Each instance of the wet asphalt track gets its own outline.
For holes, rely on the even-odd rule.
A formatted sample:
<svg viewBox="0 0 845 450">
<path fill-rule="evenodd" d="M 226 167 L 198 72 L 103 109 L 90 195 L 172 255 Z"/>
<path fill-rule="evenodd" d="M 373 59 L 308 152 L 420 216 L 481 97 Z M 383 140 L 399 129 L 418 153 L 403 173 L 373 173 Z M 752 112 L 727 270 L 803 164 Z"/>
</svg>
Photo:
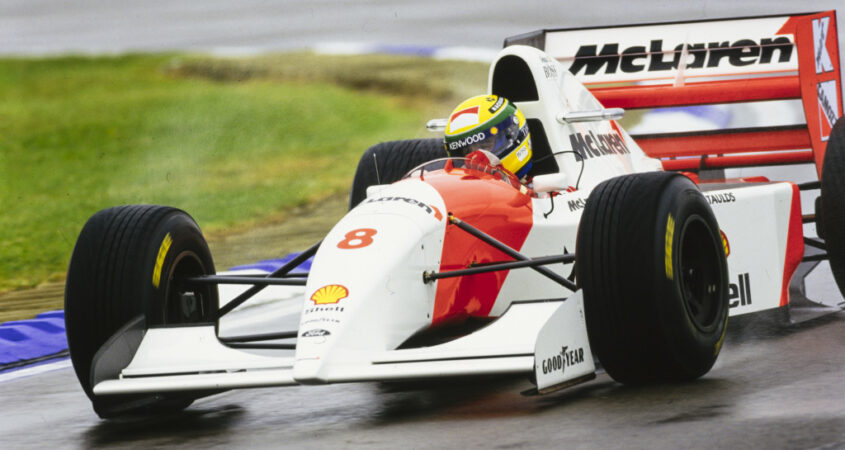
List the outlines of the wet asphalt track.
<svg viewBox="0 0 845 450">
<path fill-rule="evenodd" d="M 741 330 L 733 320 L 725 348 L 715 368 L 703 379 L 681 385 L 625 388 L 602 375 L 592 382 L 549 396 L 528 398 L 518 394 L 531 386 L 524 379 L 513 379 L 389 386 L 375 383 L 235 391 L 200 400 L 182 414 L 102 422 L 95 416 L 69 368 L 0 383 L 0 448 L 56 448 L 176 446 L 207 447 L 365 447 L 630 448 L 730 447 L 735 448 L 845 448 L 845 313 L 838 313 L 794 327 L 747 326 Z M 41 0 L 6 0 L 0 3 L 0 54 L 232 49 L 240 51 L 301 48 L 324 42 L 348 41 L 421 45 L 462 45 L 496 48 L 507 35 L 543 27 L 592 25 L 766 14 L 839 8 L 841 1 L 652 2 L 646 7 L 630 8 L 631 2 L 612 0 L 585 11 L 582 2 L 558 2 L 551 11 L 545 2 L 476 1 L 463 3 L 440 1 L 334 2 L 154 1 L 144 2 L 89 1 L 83 4 Z M 839 10 L 840 35 L 845 35 L 845 11 Z"/>
<path fill-rule="evenodd" d="M 519 448 L 845 448 L 845 313 L 838 313 L 794 327 L 746 326 L 741 331 L 736 320 L 715 368 L 701 380 L 676 385 L 627 388 L 602 375 L 593 381 L 546 397 L 523 397 L 519 392 L 531 386 L 525 379 L 473 380 L 395 386 L 373 383 L 234 391 L 203 399 L 181 414 L 102 421 L 95 416 L 69 368 L 0 384 L 2 403 L 1 448 L 49 448 L 178 446 L 239 448 L 298 447 L 446 448 L 450 447 Z"/>
</svg>

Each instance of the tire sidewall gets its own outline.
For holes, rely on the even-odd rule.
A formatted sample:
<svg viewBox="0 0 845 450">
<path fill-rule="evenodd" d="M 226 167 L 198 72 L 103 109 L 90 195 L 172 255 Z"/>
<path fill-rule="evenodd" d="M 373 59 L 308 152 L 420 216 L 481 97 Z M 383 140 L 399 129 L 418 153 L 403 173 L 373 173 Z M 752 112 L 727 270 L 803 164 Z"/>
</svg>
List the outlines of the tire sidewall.
<svg viewBox="0 0 845 450">
<path fill-rule="evenodd" d="M 823 163 L 823 169 L 821 177 L 821 198 L 822 212 L 816 214 L 817 219 L 823 222 L 819 224 L 824 231 L 824 239 L 832 272 L 840 292 L 845 296 L 845 117 L 840 117 L 834 125 L 827 143 Z"/>
<path fill-rule="evenodd" d="M 183 264 L 187 258 L 198 262 L 204 274 L 215 274 L 215 269 L 210 252 L 198 226 L 188 215 L 180 210 L 164 219 L 156 228 L 144 254 L 145 268 L 140 274 L 141 279 L 136 281 L 142 287 L 143 294 L 147 299 L 145 313 L 148 325 L 159 325 L 178 322 L 170 315 L 166 314 L 168 307 L 172 307 L 169 302 L 173 300 L 173 291 L 184 288 L 177 285 L 176 275 L 177 263 Z M 202 288 L 197 290 L 197 295 L 204 297 L 200 301 L 209 309 L 216 311 L 218 304 L 217 289 Z M 206 319 L 213 320 L 213 316 L 206 315 Z M 157 275 L 158 285 L 154 284 Z M 165 243 L 169 238 L 170 244 Z"/>
<path fill-rule="evenodd" d="M 708 203 L 695 185 L 687 177 L 679 176 L 671 179 L 662 191 L 658 204 L 654 239 L 652 272 L 656 311 L 651 311 L 658 317 L 663 335 L 660 341 L 688 375 L 697 376 L 707 372 L 716 360 L 724 338 L 728 313 L 728 271 L 718 225 Z M 718 264 L 721 294 L 714 320 L 704 330 L 695 324 L 684 300 L 681 269 L 682 246 L 689 226 L 698 220 L 706 225 L 709 237 L 720 256 L 713 261 Z M 666 268 L 671 260 L 671 279 Z M 670 224 L 669 216 L 674 224 L 674 228 Z M 671 247 L 671 255 L 666 254 Z"/>
</svg>

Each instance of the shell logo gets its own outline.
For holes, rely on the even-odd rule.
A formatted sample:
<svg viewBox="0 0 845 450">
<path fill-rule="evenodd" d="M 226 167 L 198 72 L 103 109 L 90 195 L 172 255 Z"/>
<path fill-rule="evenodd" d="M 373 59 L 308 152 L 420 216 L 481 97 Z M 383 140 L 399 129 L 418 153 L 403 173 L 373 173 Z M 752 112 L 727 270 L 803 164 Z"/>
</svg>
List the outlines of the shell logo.
<svg viewBox="0 0 845 450">
<path fill-rule="evenodd" d="M 323 304 L 335 304 L 348 296 L 348 289 L 342 285 L 333 284 L 322 287 L 316 290 L 310 298 L 311 301 L 318 305 Z"/>
<path fill-rule="evenodd" d="M 726 258 L 730 255 L 730 245 L 726 235 L 724 231 L 720 230 L 721 237 L 723 246 L 724 248 Z"/>
</svg>

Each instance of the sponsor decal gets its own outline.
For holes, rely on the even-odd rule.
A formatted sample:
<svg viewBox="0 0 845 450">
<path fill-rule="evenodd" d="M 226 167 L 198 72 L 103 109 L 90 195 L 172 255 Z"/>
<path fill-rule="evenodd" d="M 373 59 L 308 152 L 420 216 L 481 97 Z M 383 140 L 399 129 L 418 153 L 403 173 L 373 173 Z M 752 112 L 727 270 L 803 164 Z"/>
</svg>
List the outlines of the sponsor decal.
<svg viewBox="0 0 845 450">
<path fill-rule="evenodd" d="M 720 67 L 726 64 L 737 67 L 752 65 L 789 62 L 792 58 L 793 50 L 793 42 L 787 37 L 775 37 L 777 38 L 739 39 L 733 42 L 728 41 L 701 43 L 680 43 L 672 49 L 664 49 L 664 41 L 660 39 L 651 40 L 648 46 L 642 45 L 620 49 L 620 43 L 608 43 L 603 45 L 599 52 L 597 45 L 584 45 L 579 47 L 569 71 L 576 76 L 583 70 L 586 75 L 594 75 L 602 71 L 602 74 L 615 74 L 619 70 L 625 73 L 670 71 L 679 67 L 682 54 L 687 53 L 686 67 L 691 69 Z"/>
<path fill-rule="evenodd" d="M 322 329 L 312 329 L 302 333 L 300 336 L 303 337 L 323 337 L 327 336 L 331 334 L 328 330 Z"/>
<path fill-rule="evenodd" d="M 541 56 L 543 70 L 546 78 L 549 79 L 557 78 L 558 74 L 557 67 L 554 61 L 550 58 L 546 56 Z"/>
<path fill-rule="evenodd" d="M 715 204 L 729 203 L 736 202 L 736 198 L 734 192 L 723 192 L 725 193 L 711 194 L 705 194 L 705 197 L 710 205 Z"/>
<path fill-rule="evenodd" d="M 570 134 L 570 140 L 575 156 L 576 161 L 596 157 L 613 154 L 631 154 L 624 140 L 619 134 L 613 132 L 597 134 L 592 131 L 586 134 L 582 133 L 574 133 Z"/>
<path fill-rule="evenodd" d="M 321 318 L 310 319 L 303 322 L 302 323 L 303 326 L 307 324 L 326 323 L 340 323 L 340 320 L 332 318 L 325 317 L 321 317 Z"/>
<path fill-rule="evenodd" d="M 833 126 L 838 118 L 838 97 L 837 80 L 830 80 L 817 84 L 819 110 L 820 120 L 820 133 L 823 141 L 828 140 Z"/>
<path fill-rule="evenodd" d="M 159 249 L 154 267 L 154 270 L 152 278 L 152 283 L 155 288 L 159 288 L 160 283 L 161 273 L 162 267 L 167 254 L 172 243 L 172 238 L 170 234 L 171 233 L 167 233 L 162 242 Z"/>
<path fill-rule="evenodd" d="M 528 151 L 527 147 L 522 146 L 517 152 L 516 155 L 517 159 L 521 162 L 525 160 L 525 159 L 528 155 Z"/>
<path fill-rule="evenodd" d="M 487 134 L 483 131 L 455 141 L 449 142 L 449 150 L 456 150 L 484 140 Z"/>
<path fill-rule="evenodd" d="M 328 305 L 330 306 L 319 306 L 304 308 L 302 313 L 305 315 L 314 313 L 335 312 L 343 312 L 345 307 L 334 305 L 335 306 Z"/>
<path fill-rule="evenodd" d="M 834 70 L 833 65 L 827 47 L 827 39 L 830 16 L 812 20 L 813 37 L 815 48 L 815 63 L 816 73 L 819 74 L 826 72 L 830 72 Z"/>
<path fill-rule="evenodd" d="M 438 208 L 432 205 L 429 205 L 415 199 L 406 197 L 381 197 L 379 198 L 371 198 L 366 200 L 365 203 L 388 202 L 403 202 L 412 205 L 417 206 L 425 211 L 426 213 L 431 214 L 439 221 L 443 219 L 443 215 Z"/>
<path fill-rule="evenodd" d="M 439 221 L 441 221 L 443 217 L 442 213 L 440 211 L 437 207 L 433 205 L 429 205 L 434 211 L 434 217 Z"/>
<path fill-rule="evenodd" d="M 752 302 L 750 284 L 750 278 L 749 273 L 743 273 L 738 275 L 738 283 L 729 283 L 729 307 L 733 308 L 741 306 L 751 305 Z"/>
<path fill-rule="evenodd" d="M 330 284 L 317 289 L 309 299 L 316 305 L 335 304 L 341 300 L 348 297 L 349 293 L 347 288 L 341 285 L 335 284 Z"/>
<path fill-rule="evenodd" d="M 499 97 L 493 105 L 489 108 L 489 112 L 492 114 L 496 113 L 503 105 L 504 103 L 504 99 L 503 97 Z M 488 97 L 488 102 L 494 100 L 490 97 Z"/>
<path fill-rule="evenodd" d="M 726 235 L 724 231 L 720 230 L 721 238 L 725 253 L 726 259 L 730 254 L 730 245 Z"/>
<path fill-rule="evenodd" d="M 571 212 L 574 211 L 582 209 L 586 206 L 586 203 L 587 199 L 583 198 L 579 198 L 579 199 L 568 200 L 568 205 Z"/>
<path fill-rule="evenodd" d="M 665 238 L 665 256 L 664 260 L 665 268 L 665 274 L 668 280 L 673 280 L 673 266 L 672 257 L 673 239 L 675 224 L 674 218 L 669 213 L 667 220 Z"/>
<path fill-rule="evenodd" d="M 542 360 L 541 366 L 543 374 L 547 374 L 557 371 L 564 372 L 567 367 L 584 362 L 584 351 L 582 347 L 569 350 L 568 346 L 563 346 L 559 354 L 554 355 L 548 358 Z"/>
<path fill-rule="evenodd" d="M 479 106 L 474 106 L 469 108 L 456 112 L 450 116 L 450 131 L 462 129 L 471 126 L 479 124 Z"/>
</svg>

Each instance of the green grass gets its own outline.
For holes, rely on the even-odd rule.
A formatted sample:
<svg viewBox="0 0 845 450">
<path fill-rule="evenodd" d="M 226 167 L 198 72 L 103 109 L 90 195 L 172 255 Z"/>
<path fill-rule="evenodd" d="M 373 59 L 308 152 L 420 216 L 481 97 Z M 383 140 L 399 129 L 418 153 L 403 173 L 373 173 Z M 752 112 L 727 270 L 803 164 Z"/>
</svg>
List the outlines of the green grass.
<svg viewBox="0 0 845 450">
<path fill-rule="evenodd" d="M 49 279 L 62 279 L 76 238 L 86 219 L 99 209 L 119 204 L 150 203 L 174 205 L 191 213 L 206 231 L 224 230 L 267 221 L 292 207 L 348 191 L 358 158 L 367 147 L 382 140 L 427 137 L 423 124 L 431 114 L 443 116 L 459 98 L 484 90 L 485 65 L 390 57 L 329 57 L 303 54 L 228 60 L 172 55 L 142 55 L 94 58 L 0 59 L 0 291 L 32 286 Z"/>
<path fill-rule="evenodd" d="M 389 55 L 345 56 L 331 56 L 308 53 L 269 55 L 245 59 L 182 58 L 172 63 L 168 69 L 183 76 L 198 77 L 221 81 L 242 81 L 254 79 L 315 81 L 320 80 L 361 91 L 367 91 L 414 97 L 425 98 L 427 102 L 439 100 L 446 101 L 446 114 L 455 106 L 454 102 L 486 91 L 488 64 L 457 61 L 437 61 L 423 58 Z"/>
</svg>

